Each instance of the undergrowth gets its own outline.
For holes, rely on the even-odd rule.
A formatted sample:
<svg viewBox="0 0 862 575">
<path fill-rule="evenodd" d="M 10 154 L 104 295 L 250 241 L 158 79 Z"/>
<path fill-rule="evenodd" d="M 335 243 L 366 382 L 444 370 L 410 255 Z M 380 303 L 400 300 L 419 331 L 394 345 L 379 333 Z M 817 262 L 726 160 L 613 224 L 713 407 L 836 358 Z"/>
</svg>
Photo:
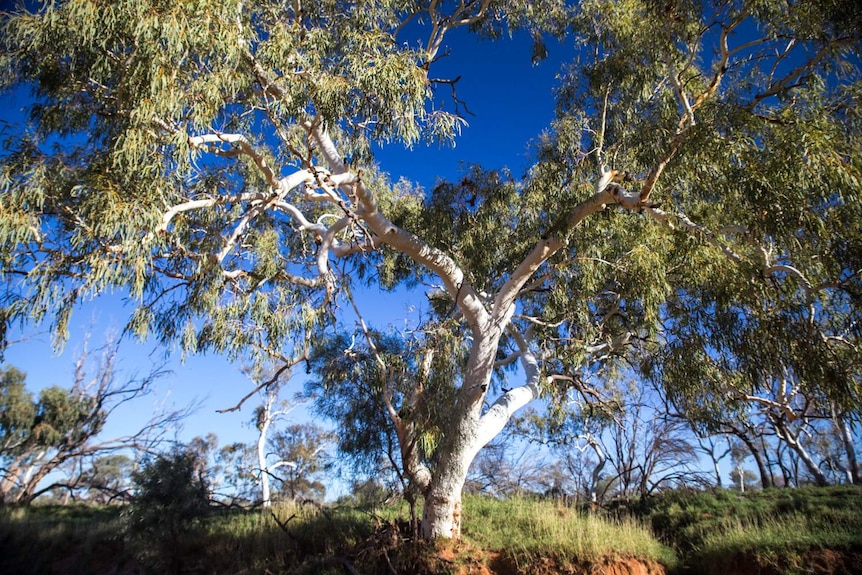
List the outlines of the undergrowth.
<svg viewBox="0 0 862 575">
<path fill-rule="evenodd" d="M 673 551 L 659 542 L 653 535 L 650 528 L 634 517 L 608 518 L 596 513 L 582 512 L 558 502 L 528 498 L 511 498 L 503 500 L 474 496 L 464 498 L 464 537 L 479 547 L 486 549 L 504 550 L 517 565 L 526 565 L 545 557 L 561 563 L 576 562 L 594 563 L 607 558 L 632 557 L 654 561 L 670 566 L 676 561 Z"/>
<path fill-rule="evenodd" d="M 842 551 L 848 558 L 862 554 L 862 486 L 840 486 L 827 488 L 774 489 L 744 494 L 727 490 L 669 492 L 633 507 L 632 512 L 649 521 L 658 537 L 679 552 L 682 561 L 705 574 L 731 572 L 733 563 L 743 556 L 764 569 L 768 567 L 779 573 L 803 573 L 807 555 L 820 550 Z M 849 572 L 862 573 L 862 564 L 857 566 Z"/>
<path fill-rule="evenodd" d="M 417 540 L 404 503 L 377 509 L 281 504 L 269 509 L 211 509 L 189 538 L 176 541 L 174 550 L 182 560 L 182 573 L 244 574 L 410 573 L 425 574 L 479 572 L 502 556 L 515 572 L 529 573 L 529 566 L 542 561 L 565 568 L 619 558 L 636 558 L 662 564 L 672 570 L 710 574 L 737 572 L 741 559 L 765 573 L 823 573 L 810 568 L 812 553 L 839 550 L 844 573 L 862 573 L 862 566 L 851 563 L 862 558 L 862 487 L 774 490 L 744 495 L 729 491 L 675 491 L 639 502 L 615 505 L 600 511 L 579 510 L 559 502 L 523 498 L 464 497 L 463 543 L 455 547 L 442 543 L 427 545 Z M 128 544 L 123 507 L 33 506 L 28 508 L 0 507 L 0 572 L 24 575 L 48 573 L 110 573 L 126 575 L 145 574 L 150 564 L 136 555 L 138 547 Z"/>
</svg>

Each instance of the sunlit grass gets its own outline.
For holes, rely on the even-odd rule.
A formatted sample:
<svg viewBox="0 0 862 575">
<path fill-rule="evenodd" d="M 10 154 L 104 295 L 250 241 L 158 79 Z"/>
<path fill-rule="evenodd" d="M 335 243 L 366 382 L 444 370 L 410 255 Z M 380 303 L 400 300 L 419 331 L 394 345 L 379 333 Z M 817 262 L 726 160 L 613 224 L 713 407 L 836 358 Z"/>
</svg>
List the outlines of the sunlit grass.
<svg viewBox="0 0 862 575">
<path fill-rule="evenodd" d="M 705 537 L 702 549 L 706 554 L 719 555 L 737 552 L 785 552 L 791 548 L 804 549 L 824 547 L 846 547 L 858 544 L 860 537 L 857 526 L 850 526 L 837 523 L 824 523 L 820 517 L 815 519 L 805 515 L 795 514 L 767 520 L 737 519 L 724 522 L 723 528 L 712 533 Z"/>
<path fill-rule="evenodd" d="M 670 493 L 656 500 L 648 513 L 657 532 L 680 551 L 684 562 L 697 568 L 699 573 L 718 574 L 734 571 L 734 562 L 742 557 L 774 572 L 787 573 L 805 573 L 806 553 L 823 549 L 862 552 L 862 489 L 850 485 L 827 488 L 778 489 L 746 494 L 730 491 Z"/>
<path fill-rule="evenodd" d="M 634 557 L 658 561 L 671 566 L 674 562 L 674 553 L 658 541 L 647 527 L 637 520 L 629 517 L 617 520 L 590 513 L 584 513 L 551 501 L 517 498 L 501 500 L 485 497 L 469 497 L 465 499 L 464 536 L 477 546 L 494 550 L 504 550 L 518 563 L 528 563 L 542 557 L 563 561 L 595 562 L 605 558 Z"/>
</svg>

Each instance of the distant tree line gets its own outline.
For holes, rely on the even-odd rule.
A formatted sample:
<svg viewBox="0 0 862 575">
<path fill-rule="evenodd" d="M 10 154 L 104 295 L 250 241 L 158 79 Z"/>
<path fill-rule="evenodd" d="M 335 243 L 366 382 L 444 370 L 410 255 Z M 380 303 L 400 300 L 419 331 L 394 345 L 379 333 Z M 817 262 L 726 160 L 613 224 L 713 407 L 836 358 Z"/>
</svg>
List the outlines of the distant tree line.
<svg viewBox="0 0 862 575">
<path fill-rule="evenodd" d="M 76 360 L 72 386 L 55 385 L 42 388 L 36 395 L 27 388 L 26 374 L 13 366 L 0 367 L 0 504 L 27 504 L 42 496 L 61 503 L 84 501 L 103 504 L 133 501 L 136 496 L 133 479 L 148 464 L 162 456 L 181 457 L 191 461 L 204 485 L 208 500 L 224 504 L 266 505 L 272 500 L 323 500 L 327 488 L 321 478 L 327 464 L 327 452 L 333 435 L 313 423 L 295 423 L 273 428 L 263 422 L 273 423 L 281 412 L 270 411 L 280 386 L 273 386 L 262 395 L 263 403 L 252 416 L 260 438 L 255 444 L 231 443 L 220 447 L 214 432 L 179 444 L 170 434 L 195 407 L 154 413 L 135 433 L 106 439 L 103 432 L 105 424 L 121 407 L 140 408 L 134 402 L 151 394 L 153 382 L 166 373 L 158 367 L 145 376 L 120 380 L 117 366 L 119 346 L 113 341 L 96 350 L 85 349 Z M 268 494 L 270 485 L 275 485 L 275 495 Z"/>
<path fill-rule="evenodd" d="M 399 493 L 412 499 L 400 465 L 396 430 L 383 415 L 386 406 L 381 398 L 366 406 L 362 387 L 321 388 L 324 380 L 310 379 L 303 395 L 292 402 L 279 398 L 291 370 L 245 368 L 254 385 L 259 402 L 248 424 L 259 432 L 257 441 L 246 444 L 234 442 L 221 446 L 214 432 L 181 445 L 166 439 L 167 433 L 189 410 L 158 413 L 133 435 L 104 440 L 101 436 L 105 422 L 119 406 L 147 395 L 160 370 L 118 384 L 116 366 L 118 347 L 112 342 L 95 351 L 85 350 L 76 362 L 73 385 L 42 388 L 37 397 L 27 389 L 25 374 L 12 366 L 0 369 L 0 465 L 2 503 L 27 503 L 41 496 L 59 502 L 86 501 L 101 504 L 134 500 L 133 479 L 146 462 L 167 453 L 188 457 L 205 483 L 208 500 L 224 505 L 267 505 L 276 500 L 323 500 L 336 472 L 354 486 L 356 501 L 384 501 Z M 711 401 L 712 411 L 696 408 L 669 394 L 651 378 L 630 371 L 595 388 L 589 397 L 572 395 L 564 410 L 529 410 L 519 418 L 513 430 L 481 451 L 465 482 L 466 491 L 500 496 L 532 494 L 600 504 L 614 497 L 646 497 L 669 488 L 710 486 L 743 489 L 860 483 L 857 416 L 832 404 L 800 393 L 744 397 L 732 392 Z M 311 423 L 283 423 L 299 401 L 311 401 L 313 408 L 343 424 L 338 434 Z"/>
</svg>

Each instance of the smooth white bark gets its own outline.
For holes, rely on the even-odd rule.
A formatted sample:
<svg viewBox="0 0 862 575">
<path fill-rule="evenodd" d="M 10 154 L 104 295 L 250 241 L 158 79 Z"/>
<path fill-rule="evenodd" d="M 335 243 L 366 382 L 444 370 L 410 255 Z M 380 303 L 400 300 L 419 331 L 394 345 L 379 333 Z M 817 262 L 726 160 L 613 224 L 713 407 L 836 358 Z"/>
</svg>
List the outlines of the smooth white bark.
<svg viewBox="0 0 862 575">
<path fill-rule="evenodd" d="M 852 484 L 862 484 L 862 475 L 856 454 L 855 443 L 850 425 L 846 418 L 839 414 L 833 405 L 832 414 L 833 422 L 836 427 L 841 442 L 847 457 L 846 473 L 848 482 Z"/>
<path fill-rule="evenodd" d="M 605 178 L 607 170 L 601 172 L 595 193 L 580 203 L 569 214 L 562 214 L 555 232 L 538 239 L 533 249 L 516 268 L 496 294 L 479 294 L 464 272 L 450 256 L 396 225 L 380 212 L 374 195 L 364 184 L 360 173 L 353 173 L 345 164 L 334 141 L 316 120 L 303 123 L 326 165 L 326 169 L 310 166 L 282 180 L 277 179 L 273 170 L 241 135 L 211 134 L 190 138 L 190 144 L 222 156 L 245 156 L 257 165 L 275 192 L 271 202 L 264 198 L 260 206 L 280 209 L 291 215 L 300 230 L 314 235 L 318 243 L 317 264 L 319 279 L 331 289 L 328 259 L 386 244 L 435 274 L 457 306 L 471 332 L 472 344 L 442 445 L 438 448 L 434 469 L 429 469 L 422 464 L 415 449 L 415 432 L 410 423 L 401 421 L 390 404 L 388 411 L 397 429 L 405 471 L 425 494 L 422 533 L 427 538 L 447 537 L 456 539 L 460 537 L 461 493 L 469 467 L 479 450 L 501 432 L 514 413 L 538 397 L 541 388 L 539 359 L 530 351 L 529 344 L 512 326 L 517 299 L 542 265 L 567 244 L 567 235 L 586 218 L 614 203 L 633 210 L 644 209 L 642 198 Z M 501 335 L 509 329 L 518 343 L 525 374 L 524 384 L 503 394 L 483 413 L 483 408 L 495 363 Z M 329 203 L 339 211 L 339 216 L 327 227 L 320 218 L 313 224 L 286 198 L 288 191 L 300 186 L 306 201 Z M 254 215 L 251 210 L 239 221 L 219 258 L 223 260 Z M 351 244 L 341 244 L 336 237 L 349 226 L 355 232 Z M 172 208 L 165 216 L 165 226 L 178 211 L 207 206 L 187 205 Z M 262 475 L 266 470 L 264 448 L 259 443 L 258 454 Z"/>
<path fill-rule="evenodd" d="M 266 445 L 271 424 L 278 418 L 289 413 L 293 408 L 277 410 L 273 409 L 277 398 L 279 389 L 278 385 L 273 385 L 267 392 L 258 421 L 258 427 L 259 433 L 257 443 L 258 470 L 262 504 L 263 508 L 268 508 L 272 505 L 271 490 L 271 477 L 275 470 L 284 466 L 295 466 L 295 463 L 282 460 L 270 464 L 267 460 Z"/>
<path fill-rule="evenodd" d="M 814 460 L 810 453 L 803 443 L 799 439 L 798 434 L 791 429 L 786 423 L 776 418 L 770 418 L 778 436 L 782 440 L 794 451 L 814 478 L 816 483 L 822 487 L 830 483 L 823 472 Z"/>
</svg>

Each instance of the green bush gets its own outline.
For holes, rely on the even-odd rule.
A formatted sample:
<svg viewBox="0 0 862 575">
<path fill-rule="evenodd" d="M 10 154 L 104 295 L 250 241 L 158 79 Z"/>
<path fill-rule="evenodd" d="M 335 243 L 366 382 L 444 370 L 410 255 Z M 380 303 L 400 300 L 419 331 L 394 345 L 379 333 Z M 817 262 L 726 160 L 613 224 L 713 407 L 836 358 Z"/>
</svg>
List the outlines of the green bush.
<svg viewBox="0 0 862 575">
<path fill-rule="evenodd" d="M 125 514 L 127 541 L 142 563 L 161 572 L 176 573 L 183 569 L 183 559 L 185 548 L 201 533 L 200 522 L 210 511 L 207 482 L 197 456 L 190 451 L 178 449 L 166 454 L 160 454 L 146 463 L 141 470 L 133 473 L 134 497 Z"/>
</svg>

